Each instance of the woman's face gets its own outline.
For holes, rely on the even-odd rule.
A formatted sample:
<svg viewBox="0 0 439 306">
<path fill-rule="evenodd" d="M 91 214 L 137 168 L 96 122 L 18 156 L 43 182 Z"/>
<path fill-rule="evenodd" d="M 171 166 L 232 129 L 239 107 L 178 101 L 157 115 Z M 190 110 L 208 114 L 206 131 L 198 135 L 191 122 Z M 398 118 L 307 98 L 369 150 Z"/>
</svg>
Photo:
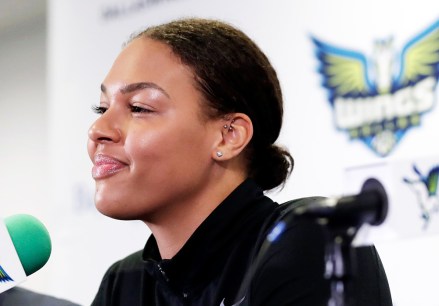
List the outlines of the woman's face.
<svg viewBox="0 0 439 306">
<path fill-rule="evenodd" d="M 101 114 L 89 130 L 88 152 L 93 164 L 92 175 L 96 182 L 96 191 L 95 200 L 97 209 L 102 213 L 111 217 L 121 219 L 152 219 L 156 214 L 170 209 L 174 206 L 194 201 L 211 181 L 210 174 L 215 163 L 213 156 L 223 121 L 203 119 L 201 105 L 202 95 L 194 88 L 195 81 L 191 70 L 178 59 L 165 44 L 146 38 L 139 38 L 131 42 L 120 54 L 103 82 L 101 96 L 97 111 Z"/>
</svg>

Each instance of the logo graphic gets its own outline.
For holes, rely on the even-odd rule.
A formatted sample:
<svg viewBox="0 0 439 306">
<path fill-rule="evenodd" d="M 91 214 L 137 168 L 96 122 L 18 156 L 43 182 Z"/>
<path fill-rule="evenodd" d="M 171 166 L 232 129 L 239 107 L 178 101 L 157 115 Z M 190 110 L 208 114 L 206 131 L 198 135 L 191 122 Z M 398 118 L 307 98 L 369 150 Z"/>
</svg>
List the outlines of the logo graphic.
<svg viewBox="0 0 439 306">
<path fill-rule="evenodd" d="M 405 44 L 400 52 L 395 52 L 392 38 L 376 41 L 374 45 L 374 51 L 369 59 L 363 53 L 334 46 L 312 37 L 319 66 L 318 72 L 323 76 L 322 86 L 328 90 L 329 100 L 334 112 L 334 119 L 337 129 L 347 132 L 352 140 L 361 140 L 372 150 L 381 157 L 388 155 L 411 127 L 420 125 L 422 115 L 432 110 L 436 100 L 436 88 L 439 76 L 439 20 L 414 37 Z"/>
<path fill-rule="evenodd" d="M 426 229 L 431 220 L 432 214 L 439 214 L 439 200 L 438 185 L 439 169 L 439 165 L 435 166 L 428 171 L 427 175 L 423 175 L 417 167 L 413 164 L 413 170 L 418 177 L 414 179 L 407 178 L 403 178 L 403 181 L 409 185 L 412 189 L 416 196 L 422 219 L 425 221 L 424 225 L 424 229 Z"/>
<path fill-rule="evenodd" d="M 9 282 L 14 280 L 6 273 L 6 272 L 2 267 L 0 264 L 0 283 Z"/>
</svg>

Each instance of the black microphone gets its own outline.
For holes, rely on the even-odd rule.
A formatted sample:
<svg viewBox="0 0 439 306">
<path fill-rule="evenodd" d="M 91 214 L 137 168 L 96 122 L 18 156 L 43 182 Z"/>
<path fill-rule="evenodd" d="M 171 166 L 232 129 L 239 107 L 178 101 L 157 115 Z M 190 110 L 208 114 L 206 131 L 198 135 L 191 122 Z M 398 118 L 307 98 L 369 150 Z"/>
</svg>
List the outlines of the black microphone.
<svg viewBox="0 0 439 306">
<path fill-rule="evenodd" d="M 291 210 L 295 218 L 301 218 L 318 219 L 329 225 L 340 226 L 353 226 L 358 227 L 365 223 L 376 226 L 382 224 L 386 218 L 388 211 L 388 198 L 385 190 L 382 184 L 376 178 L 370 178 L 365 181 L 359 194 L 333 198 L 323 198 L 310 203 L 307 205 L 297 207 Z"/>
<path fill-rule="evenodd" d="M 369 178 L 364 183 L 360 193 L 356 195 L 334 198 L 315 197 L 309 198 L 303 198 L 304 201 L 298 201 L 283 213 L 280 218 L 271 229 L 263 243 L 240 288 L 238 296 L 243 296 L 250 285 L 252 280 L 264 257 L 271 246 L 279 240 L 292 222 L 302 218 L 306 218 L 328 227 L 328 230 L 333 230 L 337 233 L 346 229 L 347 230 L 353 227 L 357 229 L 364 223 L 368 223 L 372 225 L 379 225 L 384 222 L 388 211 L 388 198 L 383 186 L 376 178 Z M 247 305 L 245 300 L 243 305 Z M 343 261 L 337 261 L 338 264 Z"/>
</svg>

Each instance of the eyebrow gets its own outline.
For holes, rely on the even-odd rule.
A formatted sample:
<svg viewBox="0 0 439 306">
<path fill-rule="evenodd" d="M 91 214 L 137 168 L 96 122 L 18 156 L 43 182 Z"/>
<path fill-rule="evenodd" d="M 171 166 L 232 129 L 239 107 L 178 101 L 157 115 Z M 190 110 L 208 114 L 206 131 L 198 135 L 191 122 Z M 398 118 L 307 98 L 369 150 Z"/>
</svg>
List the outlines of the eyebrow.
<svg viewBox="0 0 439 306">
<path fill-rule="evenodd" d="M 158 90 L 163 93 L 163 94 L 169 98 L 170 97 L 168 93 L 162 88 L 156 84 L 151 82 L 140 82 L 136 83 L 133 83 L 125 85 L 121 88 L 119 90 L 120 93 L 125 94 L 145 89 L 154 89 Z M 101 84 L 101 91 L 106 94 L 107 90 L 107 89 L 104 84 Z"/>
</svg>

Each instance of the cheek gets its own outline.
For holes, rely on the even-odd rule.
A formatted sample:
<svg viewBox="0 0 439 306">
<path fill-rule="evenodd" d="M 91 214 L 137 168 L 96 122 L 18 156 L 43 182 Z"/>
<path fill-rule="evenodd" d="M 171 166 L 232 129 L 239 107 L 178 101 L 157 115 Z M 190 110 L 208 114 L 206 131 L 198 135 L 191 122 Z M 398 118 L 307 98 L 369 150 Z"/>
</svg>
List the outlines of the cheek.
<svg viewBox="0 0 439 306">
<path fill-rule="evenodd" d="M 208 160 L 205 159 L 210 159 L 210 147 L 204 134 L 189 128 L 183 128 L 180 126 L 177 128 L 168 129 L 151 133 L 144 133 L 132 134 L 126 138 L 125 145 L 126 154 L 131 161 L 133 169 L 136 173 L 141 172 L 147 172 L 148 177 L 152 175 L 160 181 L 167 175 L 176 175 L 180 172 L 194 172 L 196 169 L 186 169 L 193 166 L 194 163 L 200 166 Z"/>
<path fill-rule="evenodd" d="M 131 163 L 140 163 L 146 159 L 151 157 L 157 154 L 163 146 L 165 142 L 164 135 L 157 133 L 129 133 L 126 138 L 123 147 L 126 154 Z"/>
<path fill-rule="evenodd" d="M 124 152 L 129 163 L 132 176 L 131 184 L 136 185 L 147 185 L 151 186 L 161 183 L 165 172 L 169 172 L 168 168 L 171 167 L 170 153 L 174 151 L 170 146 L 175 145 L 175 140 L 165 133 L 156 133 L 132 133 L 125 139 L 124 148 Z"/>
</svg>

